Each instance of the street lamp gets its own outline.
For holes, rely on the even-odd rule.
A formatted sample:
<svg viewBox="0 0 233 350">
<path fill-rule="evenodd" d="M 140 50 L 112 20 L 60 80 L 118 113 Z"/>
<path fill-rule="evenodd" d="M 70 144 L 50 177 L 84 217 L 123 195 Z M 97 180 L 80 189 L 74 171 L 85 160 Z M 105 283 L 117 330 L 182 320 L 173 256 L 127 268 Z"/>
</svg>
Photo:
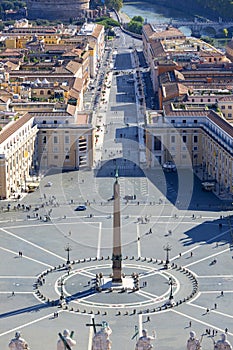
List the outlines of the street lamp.
<svg viewBox="0 0 233 350">
<path fill-rule="evenodd" d="M 166 251 L 166 259 L 164 267 L 167 269 L 169 265 L 169 252 L 171 251 L 171 247 L 168 242 L 167 245 L 162 248 Z"/>
<path fill-rule="evenodd" d="M 70 243 L 68 243 L 65 248 L 64 248 L 67 253 L 67 264 L 70 264 L 70 255 L 69 254 L 72 249 L 71 248 L 69 244 Z"/>
<path fill-rule="evenodd" d="M 174 298 L 173 297 L 173 288 L 172 290 L 173 282 L 172 277 L 169 277 L 170 292 L 169 299 L 170 303 Z"/>
</svg>

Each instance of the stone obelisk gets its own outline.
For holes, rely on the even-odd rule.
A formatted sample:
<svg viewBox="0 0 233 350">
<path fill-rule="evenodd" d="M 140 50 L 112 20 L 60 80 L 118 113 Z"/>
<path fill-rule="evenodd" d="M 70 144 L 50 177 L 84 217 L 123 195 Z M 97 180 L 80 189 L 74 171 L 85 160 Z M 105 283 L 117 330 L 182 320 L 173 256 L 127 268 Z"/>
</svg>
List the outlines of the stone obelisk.
<svg viewBox="0 0 233 350">
<path fill-rule="evenodd" d="M 118 180 L 118 171 L 116 170 L 114 186 L 114 204 L 113 211 L 114 209 L 113 216 L 113 244 L 112 265 L 112 283 L 115 284 L 122 284 L 122 263 L 121 242 L 121 226 L 120 205 L 120 186 Z"/>
</svg>

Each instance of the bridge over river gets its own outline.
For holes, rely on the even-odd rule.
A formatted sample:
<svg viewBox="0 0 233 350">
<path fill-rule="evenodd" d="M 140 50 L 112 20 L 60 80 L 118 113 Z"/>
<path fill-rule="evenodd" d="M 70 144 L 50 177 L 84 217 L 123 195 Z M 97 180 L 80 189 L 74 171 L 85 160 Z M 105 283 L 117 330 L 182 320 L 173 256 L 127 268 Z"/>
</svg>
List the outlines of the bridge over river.
<svg viewBox="0 0 233 350">
<path fill-rule="evenodd" d="M 192 35 L 197 36 L 201 35 L 203 31 L 211 30 L 215 35 L 219 33 L 222 33 L 223 29 L 228 29 L 233 28 L 233 21 L 229 22 L 223 22 L 220 17 L 219 21 L 203 20 L 203 21 L 196 19 L 193 21 L 184 21 L 176 20 L 172 19 L 169 24 L 173 26 L 174 27 L 179 28 L 183 26 L 190 28 Z"/>
</svg>

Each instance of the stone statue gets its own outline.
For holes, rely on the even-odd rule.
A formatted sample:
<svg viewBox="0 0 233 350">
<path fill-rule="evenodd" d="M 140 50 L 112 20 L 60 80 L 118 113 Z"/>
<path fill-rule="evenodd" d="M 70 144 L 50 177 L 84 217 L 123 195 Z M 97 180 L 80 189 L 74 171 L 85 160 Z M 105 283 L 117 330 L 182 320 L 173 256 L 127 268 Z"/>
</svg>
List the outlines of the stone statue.
<svg viewBox="0 0 233 350">
<path fill-rule="evenodd" d="M 92 350 L 111 350 L 111 347 L 112 343 L 109 337 L 111 335 L 112 331 L 108 324 L 105 322 L 104 321 L 101 330 L 94 335 L 92 345 Z"/>
<path fill-rule="evenodd" d="M 227 339 L 227 335 L 225 334 L 221 334 L 221 339 L 216 342 L 214 348 L 214 350 L 232 350 L 232 347 L 230 343 Z"/>
<path fill-rule="evenodd" d="M 27 349 L 29 350 L 29 347 L 27 342 L 22 338 L 21 339 L 21 335 L 19 331 L 18 330 L 15 334 L 15 338 L 11 339 L 10 343 L 9 344 L 9 348 L 12 350 L 20 350 Z"/>
<path fill-rule="evenodd" d="M 143 330 L 142 331 L 142 335 L 139 339 L 136 344 L 135 350 L 148 350 L 152 349 L 153 346 L 150 341 L 155 339 L 155 336 L 149 336 L 147 330 L 145 329 Z"/>
<path fill-rule="evenodd" d="M 70 333 L 71 332 L 67 329 L 66 328 L 63 332 L 63 334 L 62 336 L 60 332 L 59 334 L 60 338 L 57 343 L 57 350 L 70 350 L 75 344 L 76 346 L 76 341 L 72 339 L 73 333 L 74 332 Z"/>
<path fill-rule="evenodd" d="M 187 342 L 187 350 L 197 350 L 201 349 L 201 342 L 196 337 L 196 335 L 194 331 L 191 331 L 190 333 L 190 337 Z"/>
</svg>

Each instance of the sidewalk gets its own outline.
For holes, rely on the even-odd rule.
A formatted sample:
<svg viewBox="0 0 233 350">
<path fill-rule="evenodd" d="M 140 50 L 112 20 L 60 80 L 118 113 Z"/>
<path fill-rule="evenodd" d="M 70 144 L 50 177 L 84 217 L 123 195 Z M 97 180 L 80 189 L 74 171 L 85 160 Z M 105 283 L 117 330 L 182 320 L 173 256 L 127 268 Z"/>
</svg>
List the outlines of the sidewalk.
<svg viewBox="0 0 233 350">
<path fill-rule="evenodd" d="M 101 91 L 101 96 L 98 110 L 95 112 L 95 124 L 96 130 L 95 134 L 94 153 L 94 167 L 92 168 L 98 168 L 100 167 L 103 148 L 104 137 L 106 130 L 106 116 L 108 108 L 108 104 L 110 92 L 110 89 L 112 81 L 112 77 L 113 73 L 109 72 L 110 73 L 105 76 L 107 76 L 107 80 L 105 82 L 106 88 Z"/>
</svg>

